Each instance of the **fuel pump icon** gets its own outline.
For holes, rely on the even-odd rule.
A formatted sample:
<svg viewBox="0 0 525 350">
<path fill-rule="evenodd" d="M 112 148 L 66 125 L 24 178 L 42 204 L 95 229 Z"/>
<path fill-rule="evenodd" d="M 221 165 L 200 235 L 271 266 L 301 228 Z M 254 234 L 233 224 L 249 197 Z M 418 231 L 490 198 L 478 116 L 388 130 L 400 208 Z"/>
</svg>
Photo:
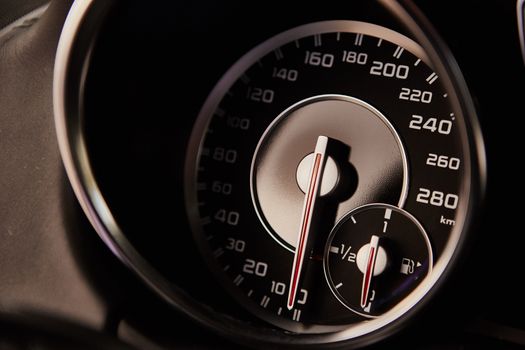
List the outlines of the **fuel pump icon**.
<svg viewBox="0 0 525 350">
<path fill-rule="evenodd" d="M 415 262 L 412 260 L 407 258 L 403 258 L 402 261 L 400 271 L 403 274 L 408 275 L 413 273 L 414 272 Z"/>
</svg>

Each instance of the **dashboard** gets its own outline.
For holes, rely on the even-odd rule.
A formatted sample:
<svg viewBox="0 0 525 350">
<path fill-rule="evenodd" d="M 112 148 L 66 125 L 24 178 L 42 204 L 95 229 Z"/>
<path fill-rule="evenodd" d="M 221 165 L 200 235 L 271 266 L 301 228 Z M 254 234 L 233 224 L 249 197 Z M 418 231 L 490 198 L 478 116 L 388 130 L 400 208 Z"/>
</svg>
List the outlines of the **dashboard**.
<svg viewBox="0 0 525 350">
<path fill-rule="evenodd" d="M 514 349 L 525 345 L 524 311 L 520 281 L 523 264 L 519 198 L 522 102 L 524 77 L 523 2 L 365 1 L 315 3 L 267 1 L 263 3 L 100 1 L 96 0 L 56 1 L 49 3 L 34 1 L 15 6 L 6 1 L 4 27 L 0 34 L 1 119 L 2 159 L 8 170 L 2 177 L 2 222 L 7 236 L 2 252 L 0 300 L 5 317 L 7 342 L 19 345 L 24 334 L 51 348 L 71 346 L 72 339 L 85 347 L 186 348 L 375 348 Z"/>
</svg>

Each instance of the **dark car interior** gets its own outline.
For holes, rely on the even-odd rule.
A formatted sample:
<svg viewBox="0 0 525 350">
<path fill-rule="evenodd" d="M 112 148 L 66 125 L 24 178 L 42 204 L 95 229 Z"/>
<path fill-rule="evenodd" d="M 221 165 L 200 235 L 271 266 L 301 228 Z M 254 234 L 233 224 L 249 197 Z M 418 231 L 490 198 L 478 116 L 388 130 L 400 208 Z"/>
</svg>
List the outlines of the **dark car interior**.
<svg viewBox="0 0 525 350">
<path fill-rule="evenodd" d="M 523 146 L 521 142 L 525 72 L 525 8 L 523 0 L 478 1 L 376 0 L 306 2 L 269 0 L 265 2 L 96 0 L 0 0 L 0 313 L 0 349 L 222 349 L 266 348 L 288 349 L 520 349 L 525 347 L 524 242 L 519 195 Z"/>
</svg>

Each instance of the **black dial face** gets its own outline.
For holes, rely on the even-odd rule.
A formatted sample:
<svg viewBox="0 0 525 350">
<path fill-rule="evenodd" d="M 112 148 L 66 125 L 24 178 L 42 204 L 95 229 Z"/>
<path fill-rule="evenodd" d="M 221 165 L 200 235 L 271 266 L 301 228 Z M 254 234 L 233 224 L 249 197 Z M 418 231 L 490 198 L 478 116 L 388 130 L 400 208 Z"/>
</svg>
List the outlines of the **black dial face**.
<svg viewBox="0 0 525 350">
<path fill-rule="evenodd" d="M 376 317 L 385 313 L 409 295 L 431 271 L 433 262 L 431 245 L 423 228 L 416 219 L 404 210 L 389 205 L 379 204 L 371 204 L 356 209 L 347 214 L 334 228 L 328 239 L 325 251 L 325 274 L 331 290 L 341 303 L 353 311 L 367 317 Z"/>
<path fill-rule="evenodd" d="M 207 262 L 227 290 L 251 312 L 279 327 L 297 332 L 326 332 L 358 324 L 372 316 L 376 328 L 390 321 L 380 316 L 395 309 L 398 317 L 425 296 L 420 285 L 431 286 L 446 265 L 461 233 L 468 192 L 468 152 L 462 117 L 454 114 L 448 96 L 421 47 L 407 37 L 385 28 L 361 22 L 329 21 L 306 25 L 278 35 L 248 53 L 228 71 L 207 100 L 194 129 L 188 155 L 186 180 L 188 209 L 195 237 Z M 385 274 L 368 282 L 376 285 L 365 298 L 372 306 L 367 313 L 360 302 L 366 271 L 354 264 L 333 265 L 335 275 L 348 265 L 348 277 L 326 278 L 322 265 L 335 257 L 326 248 L 330 233 L 337 222 L 354 210 L 370 203 L 384 203 L 383 208 L 399 208 L 392 217 L 392 229 L 408 225 L 426 246 L 424 257 L 403 256 L 410 253 L 408 237 L 398 232 L 387 238 L 373 230 L 384 221 L 364 220 L 358 237 L 346 237 L 341 231 L 330 238 L 336 248 L 351 242 L 360 248 L 367 244 L 376 248 L 375 262 L 380 266 L 383 252 L 392 258 L 385 263 Z M 379 297 L 406 279 L 384 282 L 392 271 L 401 269 L 403 258 L 425 265 L 426 271 L 403 293 L 381 305 L 373 306 L 372 291 Z M 334 282 L 352 289 L 352 301 L 345 301 Z M 422 225 L 410 226 L 408 216 Z M 442 258 L 441 269 L 430 269 Z M 370 240 L 379 236 L 379 243 Z M 357 328 L 355 335 L 364 333 Z"/>
</svg>

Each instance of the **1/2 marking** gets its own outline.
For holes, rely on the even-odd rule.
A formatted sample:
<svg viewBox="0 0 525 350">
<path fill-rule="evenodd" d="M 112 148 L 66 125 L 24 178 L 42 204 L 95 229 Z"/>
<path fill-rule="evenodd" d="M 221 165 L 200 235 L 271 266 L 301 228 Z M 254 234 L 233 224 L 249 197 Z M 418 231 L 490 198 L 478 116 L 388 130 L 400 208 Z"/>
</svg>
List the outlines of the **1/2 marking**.
<svg viewBox="0 0 525 350">
<path fill-rule="evenodd" d="M 345 245 L 343 244 L 341 244 L 341 248 L 340 253 L 342 256 L 341 255 L 341 260 L 346 260 L 350 262 L 354 263 L 356 258 L 356 254 L 351 252 L 352 248 L 352 246 L 348 246 L 348 247 L 345 251 Z"/>
</svg>

